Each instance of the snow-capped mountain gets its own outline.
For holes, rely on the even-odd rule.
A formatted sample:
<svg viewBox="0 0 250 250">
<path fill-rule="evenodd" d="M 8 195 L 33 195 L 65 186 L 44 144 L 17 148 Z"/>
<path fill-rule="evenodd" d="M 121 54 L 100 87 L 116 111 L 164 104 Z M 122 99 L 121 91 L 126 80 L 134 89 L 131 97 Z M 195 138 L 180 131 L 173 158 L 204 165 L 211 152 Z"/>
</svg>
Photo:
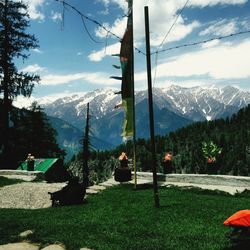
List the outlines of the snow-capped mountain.
<svg viewBox="0 0 250 250">
<path fill-rule="evenodd" d="M 167 88 L 154 88 L 153 93 L 154 102 L 160 110 L 161 109 L 165 108 L 177 114 L 185 117 L 194 121 L 203 120 L 209 120 L 224 117 L 233 113 L 250 103 L 250 93 L 242 91 L 234 87 L 229 86 L 222 88 L 214 87 L 214 86 L 205 88 L 201 87 L 185 88 L 173 85 Z M 83 126 L 79 120 L 81 121 L 85 119 L 86 105 L 89 101 L 92 118 L 100 119 L 110 113 L 115 114 L 118 112 L 122 112 L 122 110 L 114 110 L 115 105 L 120 103 L 121 101 L 120 95 L 116 95 L 114 90 L 108 89 L 99 89 L 81 96 L 76 95 L 69 97 L 60 98 L 52 102 L 42 104 L 48 114 L 68 121 L 79 127 Z M 139 91 L 135 94 L 136 105 L 145 99 L 147 99 L 147 90 Z"/>
<path fill-rule="evenodd" d="M 155 94 L 155 96 L 162 96 L 163 99 L 170 104 L 169 109 L 176 113 L 179 113 L 190 119 L 194 121 L 205 120 L 212 120 L 218 118 L 224 117 L 238 111 L 241 108 L 245 106 L 250 103 L 250 93 L 242 91 L 234 87 L 228 86 L 223 88 L 219 88 L 214 86 L 206 87 L 207 88 L 201 87 L 185 88 L 174 85 L 164 89 L 158 89 Z M 161 102 L 164 108 L 165 103 Z"/>
<path fill-rule="evenodd" d="M 246 105 L 250 104 L 250 93 L 238 89 L 234 87 L 229 86 L 222 88 L 211 86 L 206 88 L 202 87 L 185 88 L 174 85 L 164 88 L 153 88 L 154 109 L 155 123 L 155 130 L 156 134 L 164 134 L 186 125 L 194 121 L 210 120 L 230 116 Z M 124 115 L 122 108 L 118 109 L 114 109 L 115 105 L 121 103 L 121 99 L 120 95 L 115 94 L 115 91 L 111 89 L 100 89 L 80 95 L 75 94 L 71 96 L 67 96 L 59 98 L 53 101 L 48 99 L 37 100 L 48 115 L 59 118 L 66 121 L 76 127 L 82 130 L 85 124 L 87 102 L 90 103 L 91 127 L 93 133 L 97 138 L 110 143 L 116 145 L 122 142 L 121 133 L 122 123 Z M 147 100 L 148 94 L 146 89 L 135 93 L 136 111 L 136 128 L 138 137 L 149 137 L 148 105 Z"/>
</svg>

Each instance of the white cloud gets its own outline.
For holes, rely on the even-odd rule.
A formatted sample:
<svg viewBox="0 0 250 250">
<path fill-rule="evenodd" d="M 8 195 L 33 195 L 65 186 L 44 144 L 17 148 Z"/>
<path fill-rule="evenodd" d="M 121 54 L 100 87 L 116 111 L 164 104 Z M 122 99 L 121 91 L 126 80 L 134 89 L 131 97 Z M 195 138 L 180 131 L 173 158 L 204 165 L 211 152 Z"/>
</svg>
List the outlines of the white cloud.
<svg viewBox="0 0 250 250">
<path fill-rule="evenodd" d="M 177 80 L 179 81 L 173 80 L 165 80 L 157 82 L 157 87 L 160 88 L 165 88 L 169 87 L 173 85 L 176 85 L 188 88 L 197 87 L 197 86 L 202 87 L 210 86 L 211 88 L 211 82 L 210 82 L 206 79 L 202 79 L 200 80 Z"/>
<path fill-rule="evenodd" d="M 183 7 L 186 2 L 185 0 L 141 0 L 139 1 L 134 1 L 133 7 L 134 11 L 134 26 L 135 34 L 140 40 L 144 35 L 144 6 L 148 6 L 149 10 L 150 28 L 152 33 L 160 40 L 163 38 L 171 26 L 175 18 L 178 13 Z M 234 5 L 243 4 L 247 2 L 247 0 L 193 0 L 188 2 L 186 8 L 195 7 L 203 8 L 208 6 L 223 5 Z M 189 34 L 194 28 L 197 28 L 197 21 L 193 24 L 186 20 L 187 23 L 185 23 L 181 14 L 176 23 L 174 29 L 170 32 L 173 34 L 173 38 L 168 41 L 177 40 L 183 38 L 179 33 L 183 32 L 187 33 L 185 35 Z M 112 3 L 116 3 L 124 12 L 126 15 L 127 9 L 127 3 L 123 0 L 100 0 L 107 6 Z M 120 24 L 121 20 L 117 19 L 112 26 L 112 29 L 117 28 L 121 28 Z M 187 31 L 185 29 L 187 25 Z"/>
<path fill-rule="evenodd" d="M 112 4 L 117 4 L 121 9 L 126 10 L 127 6 L 127 4 L 125 0 L 98 0 L 98 1 L 103 3 L 107 9 L 109 5 Z"/>
<path fill-rule="evenodd" d="M 193 0 L 189 2 L 192 6 L 196 6 L 202 8 L 209 6 L 209 7 L 219 5 L 237 5 L 244 4 L 249 0 Z"/>
<path fill-rule="evenodd" d="M 160 3 L 163 2 L 163 4 L 167 4 L 170 9 L 174 9 L 176 6 L 180 5 L 180 6 L 184 5 L 185 1 L 186 0 L 154 0 L 155 5 L 156 7 L 159 6 Z M 122 9 L 125 11 L 127 10 L 127 2 L 124 0 L 99 0 L 97 1 L 101 2 L 107 7 L 112 4 L 116 4 Z M 140 6 L 148 6 L 151 4 L 152 0 L 142 0 L 138 1 L 134 1 L 134 6 L 138 3 L 136 2 L 141 2 Z M 205 3 L 210 2 L 215 2 L 212 0 L 201 0 L 196 1 L 192 0 L 192 2 L 197 2 L 200 6 L 204 1 Z M 217 2 L 224 2 L 226 1 L 220 0 L 216 1 Z M 228 0 L 227 2 L 232 2 L 232 0 Z M 200 2 L 202 3 L 199 3 Z M 135 7 L 134 8 L 135 10 Z"/>
<path fill-rule="evenodd" d="M 183 7 L 186 2 L 185 0 L 141 0 L 139 1 L 134 1 L 133 7 L 134 13 L 134 39 L 136 43 L 140 43 L 145 38 L 144 15 L 144 6 L 148 6 L 149 10 L 149 14 L 151 38 L 151 46 L 159 46 L 173 23 L 177 14 Z M 192 20 L 184 19 L 182 15 L 180 15 L 164 44 L 171 42 L 178 41 L 190 34 L 201 25 L 197 20 Z M 248 0 L 193 0 L 188 2 L 186 8 L 201 8 L 219 5 L 240 5 L 245 4 Z M 216 29 L 216 25 L 205 31 L 207 34 L 212 31 L 216 34 L 224 35 L 226 34 L 233 33 L 237 28 L 235 22 L 233 21 L 224 25 L 221 32 L 222 25 Z M 108 29 L 122 37 L 126 24 L 126 18 L 117 18 L 113 24 L 105 24 Z M 98 0 L 101 2 L 108 8 L 111 4 L 117 4 L 124 12 L 126 15 L 127 9 L 127 3 L 123 0 Z M 107 36 L 107 32 L 101 29 L 96 29 L 96 35 L 103 38 Z"/>
<path fill-rule="evenodd" d="M 37 48 L 33 49 L 32 50 L 32 51 L 38 54 L 43 54 L 43 51 Z"/>
<path fill-rule="evenodd" d="M 51 74 L 45 75 L 41 77 L 41 84 L 44 85 L 60 85 L 68 83 L 75 81 L 81 81 L 90 83 L 94 85 L 97 84 L 112 86 L 118 82 L 112 79 L 109 79 L 110 75 L 107 74 L 109 73 L 99 72 L 94 72 L 96 73 L 90 72 L 83 72 L 85 73 L 80 73 L 61 75 Z"/>
<path fill-rule="evenodd" d="M 87 57 L 92 61 L 100 61 L 106 56 L 114 54 L 119 54 L 120 48 L 120 43 L 117 43 L 110 45 L 105 48 L 104 48 L 99 51 L 94 51 Z"/>
<path fill-rule="evenodd" d="M 153 1 L 147 0 L 141 0 L 139 1 L 134 1 L 134 33 L 135 41 L 139 42 L 144 39 L 145 34 L 144 17 L 144 6 L 148 6 L 149 10 L 150 29 L 151 35 L 151 46 L 157 46 L 161 43 L 174 21 L 177 13 L 184 5 L 184 0 L 157 0 Z M 182 16 L 180 15 L 176 22 L 174 27 L 168 36 L 166 42 L 178 41 L 186 36 L 199 26 L 199 23 L 196 21 L 191 22 L 184 20 Z M 112 30 L 116 30 L 124 33 L 124 22 L 116 21 L 112 27 Z M 125 22 L 126 25 L 126 18 L 124 18 Z"/>
<path fill-rule="evenodd" d="M 194 29 L 199 27 L 200 25 L 200 23 L 196 21 L 193 22 L 185 25 L 182 19 L 181 17 L 176 23 L 174 30 L 168 35 L 167 39 L 165 39 L 164 38 L 166 34 L 162 33 L 163 27 L 160 26 L 165 26 L 164 24 L 158 25 L 156 30 L 154 31 L 158 33 L 153 33 L 151 37 L 151 45 L 154 46 L 159 46 L 162 42 L 164 40 L 164 44 L 171 42 L 178 41 L 184 38 L 194 30 Z"/>
<path fill-rule="evenodd" d="M 250 78 L 250 60 L 249 62 L 250 54 L 250 38 L 238 44 L 229 43 L 219 44 L 215 46 L 208 47 L 196 52 L 188 53 L 182 55 L 169 58 L 158 63 L 157 69 L 156 80 L 154 78 L 155 68 L 152 68 L 152 83 L 154 87 L 165 87 L 173 84 L 183 86 L 189 87 L 210 85 L 216 83 L 227 80 L 231 83 L 236 81 L 239 82 Z M 147 84 L 147 71 L 135 72 L 135 85 L 136 89 L 145 89 Z"/>
<path fill-rule="evenodd" d="M 107 23 L 102 24 L 107 30 L 118 36 L 122 38 L 122 36 L 126 27 L 127 20 L 125 18 L 119 19 L 120 18 L 116 19 L 112 27 Z M 108 34 L 106 30 L 100 27 L 98 27 L 95 31 L 96 36 L 102 38 L 106 38 Z"/>
<path fill-rule="evenodd" d="M 28 12 L 30 16 L 31 19 L 41 20 L 40 21 L 44 20 L 45 17 L 44 14 L 38 9 L 44 5 L 46 0 L 24 0 L 24 1 L 28 6 Z"/>
<path fill-rule="evenodd" d="M 51 11 L 51 19 L 56 22 L 61 21 L 62 21 L 62 14 L 58 12 Z"/>
<path fill-rule="evenodd" d="M 236 45 L 234 44 L 223 44 L 219 46 L 214 47 L 201 50 L 201 51 L 189 53 L 170 59 L 170 61 L 163 63 L 157 67 L 157 78 L 172 77 L 181 77 L 208 76 L 212 79 L 242 79 L 250 77 L 250 60 L 249 62 L 250 54 L 250 40 L 246 40 Z"/>
<path fill-rule="evenodd" d="M 250 22 L 249 18 L 244 19 L 241 23 L 241 26 L 245 29 L 250 29 Z"/>
<path fill-rule="evenodd" d="M 42 67 L 37 64 L 32 64 L 34 65 L 29 65 L 22 69 L 20 70 L 22 71 L 30 73 L 44 72 L 46 69 L 47 68 Z"/>
<path fill-rule="evenodd" d="M 200 36 L 211 35 L 221 36 L 225 36 L 229 35 L 238 31 L 237 23 L 238 23 L 236 19 L 231 20 L 223 19 L 224 20 L 217 21 L 212 24 L 204 30 L 199 33 Z"/>
</svg>

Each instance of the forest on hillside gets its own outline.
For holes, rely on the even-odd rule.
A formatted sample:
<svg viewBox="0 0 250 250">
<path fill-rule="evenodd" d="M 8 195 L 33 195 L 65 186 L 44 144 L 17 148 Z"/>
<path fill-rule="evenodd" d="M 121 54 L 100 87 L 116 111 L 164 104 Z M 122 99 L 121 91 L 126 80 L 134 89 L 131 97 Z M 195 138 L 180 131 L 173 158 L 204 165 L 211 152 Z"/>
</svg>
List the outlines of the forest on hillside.
<svg viewBox="0 0 250 250">
<path fill-rule="evenodd" d="M 221 153 L 217 155 L 215 165 L 213 163 L 214 173 L 248 176 L 250 175 L 250 104 L 229 118 L 211 121 L 197 122 L 163 136 L 155 136 L 157 159 L 157 172 L 164 172 L 161 163 L 164 157 L 165 151 L 171 151 L 173 155 L 173 164 L 175 173 L 209 173 L 209 165 L 202 149 L 202 143 L 211 141 L 221 149 Z M 41 155 L 47 157 L 63 157 L 64 153 L 58 146 L 55 138 L 56 132 L 50 125 L 45 113 L 35 103 L 29 111 L 22 109 L 13 109 L 10 118 L 11 123 L 10 132 L 11 157 L 9 161 L 11 167 L 16 168 L 19 163 L 24 160 L 28 152 L 32 151 L 35 156 Z M 89 165 L 90 182 L 94 183 L 102 181 L 110 176 L 115 167 L 119 165 L 118 157 L 122 151 L 126 152 L 131 160 L 133 157 L 133 145 L 131 141 L 120 145 L 113 150 L 103 151 L 90 150 L 89 161 Z M 150 147 L 150 140 L 141 138 L 136 141 L 136 162 L 138 171 L 151 171 L 152 161 Z M 81 175 L 82 167 L 82 151 L 78 155 L 74 156 L 68 164 L 69 170 L 75 175 Z"/>
<path fill-rule="evenodd" d="M 48 118 L 37 103 L 33 103 L 29 110 L 23 109 L 18 109 L 14 107 L 11 108 L 10 116 L 10 120 L 9 147 L 9 152 L 10 156 L 7 161 L 8 162 L 3 163 L 2 159 L 3 157 L 1 147 L 0 148 L 0 168 L 7 168 L 16 169 L 22 161 L 23 162 L 26 158 L 29 152 L 37 158 L 57 158 L 59 157 L 63 159 L 65 152 L 61 150 L 56 140 L 56 136 L 57 132 L 50 124 Z M 3 110 L 3 106 L 0 98 L 0 117 L 2 116 Z M 0 119 L 0 132 L 3 133 L 3 123 Z M 0 139 L 0 145 L 2 145 L 3 136 Z"/>
<path fill-rule="evenodd" d="M 40 82 L 40 76 L 35 74 L 21 71 L 17 68 L 16 59 L 20 59 L 24 61 L 29 58 L 31 50 L 40 48 L 37 38 L 28 32 L 30 25 L 28 6 L 21 2 L 5 0 L 0 2 L 0 94 L 1 98 L 0 103 L 0 168 L 16 168 L 19 163 L 25 159 L 28 153 L 32 153 L 36 157 L 65 157 L 65 152 L 60 149 L 56 139 L 56 131 L 51 126 L 47 117 L 39 106 L 34 105 L 30 111 L 14 109 L 12 104 L 17 96 L 31 97 L 34 86 Z M 162 172 L 161 162 L 166 151 L 171 151 L 173 155 L 173 165 L 176 173 L 211 173 L 241 175 L 248 176 L 250 171 L 250 107 L 248 106 L 229 118 L 195 123 L 184 128 L 179 129 L 164 136 L 156 136 L 157 172 Z M 132 141 L 117 147 L 110 151 L 91 151 L 89 155 L 89 172 L 93 182 L 97 182 L 108 176 L 119 163 L 117 159 L 122 151 L 126 151 L 130 159 L 133 155 L 133 148 Z M 150 171 L 152 165 L 151 158 L 150 141 L 145 139 L 137 139 L 136 144 L 136 161 L 138 170 Z M 203 145 L 215 146 L 218 154 L 210 159 L 216 159 L 211 166 L 208 161 L 209 152 L 205 156 Z M 69 165 L 69 169 L 73 171 L 73 165 L 79 166 L 78 173 L 84 164 L 83 153 L 81 152 L 74 157 Z M 208 168 L 213 167 L 213 172 Z"/>
<path fill-rule="evenodd" d="M 171 151 L 173 155 L 173 164 L 175 173 L 209 173 L 209 165 L 202 149 L 202 143 L 207 142 L 212 142 L 221 148 L 221 153 L 217 155 L 216 161 L 213 165 L 214 173 L 246 176 L 250 176 L 250 104 L 229 118 L 211 121 L 197 122 L 163 136 L 155 136 L 157 159 L 157 172 L 164 172 L 161 163 L 164 157 L 165 151 Z M 28 152 L 32 152 L 36 156 L 42 155 L 44 157 L 64 157 L 64 153 L 58 146 L 56 139 L 56 132 L 50 125 L 45 113 L 35 103 L 29 111 L 22 109 L 13 109 L 10 116 L 11 126 L 10 141 L 12 157 L 9 160 L 11 168 L 16 168 L 20 162 L 26 158 Z M 126 152 L 131 160 L 133 157 L 133 145 L 131 141 L 120 145 L 113 150 L 103 151 L 90 150 L 89 163 L 90 184 L 102 181 L 110 176 L 115 167 L 119 165 L 118 157 L 122 151 Z M 150 140 L 141 138 L 136 141 L 136 162 L 138 171 L 151 171 L 152 162 Z M 76 175 L 81 176 L 82 166 L 82 151 L 67 164 L 69 171 Z"/>
<path fill-rule="evenodd" d="M 173 164 L 175 173 L 193 173 L 202 174 L 211 173 L 209 170 L 210 167 L 214 168 L 212 173 L 220 174 L 250 176 L 250 104 L 248 106 L 240 110 L 229 118 L 210 121 L 197 122 L 163 136 L 156 136 L 155 140 L 157 157 L 157 172 L 163 172 L 161 164 L 166 151 L 171 151 L 173 155 Z M 112 171 L 119 163 L 117 159 L 122 151 L 127 152 L 129 158 L 133 158 L 133 143 L 130 141 L 125 144 L 121 144 L 113 150 L 107 151 L 91 151 L 89 163 L 91 179 L 95 182 L 101 180 L 111 173 Z M 136 140 L 136 162 L 138 171 L 151 171 L 152 162 L 151 161 L 150 140 L 142 139 Z M 216 161 L 210 166 L 202 149 L 203 142 L 211 142 L 216 145 L 221 149 L 221 153 L 216 156 Z M 81 153 L 72 159 L 71 165 L 78 165 L 75 163 L 81 161 Z"/>
</svg>

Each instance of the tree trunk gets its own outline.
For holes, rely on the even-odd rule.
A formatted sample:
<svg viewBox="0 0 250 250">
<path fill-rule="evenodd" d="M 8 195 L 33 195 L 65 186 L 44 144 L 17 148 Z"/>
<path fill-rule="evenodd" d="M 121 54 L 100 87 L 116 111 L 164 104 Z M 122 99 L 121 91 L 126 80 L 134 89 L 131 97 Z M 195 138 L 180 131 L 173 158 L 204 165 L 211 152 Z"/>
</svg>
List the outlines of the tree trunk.
<svg viewBox="0 0 250 250">
<path fill-rule="evenodd" d="M 3 52 L 4 50 L 3 57 L 3 89 L 4 93 L 3 106 L 3 163 L 2 168 L 8 168 L 7 163 L 9 156 L 9 115 L 10 109 L 9 90 L 9 86 L 8 88 L 9 80 L 9 72 L 8 57 L 7 53 L 9 45 L 8 36 L 8 23 L 7 19 L 8 9 L 8 2 L 9 1 L 5 0 L 4 13 L 4 41 L 3 45 L 4 47 Z"/>
</svg>

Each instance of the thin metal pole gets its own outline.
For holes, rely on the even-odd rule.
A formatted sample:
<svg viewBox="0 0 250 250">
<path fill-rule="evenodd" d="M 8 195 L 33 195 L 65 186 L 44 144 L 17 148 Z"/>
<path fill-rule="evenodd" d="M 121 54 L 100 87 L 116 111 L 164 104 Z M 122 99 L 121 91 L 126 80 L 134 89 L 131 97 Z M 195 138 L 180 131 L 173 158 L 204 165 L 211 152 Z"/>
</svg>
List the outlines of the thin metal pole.
<svg viewBox="0 0 250 250">
<path fill-rule="evenodd" d="M 152 161 L 153 182 L 153 183 L 155 208 L 160 206 L 159 201 L 158 187 L 157 183 L 156 164 L 156 153 L 155 149 L 154 130 L 154 123 L 153 102 L 152 89 L 151 68 L 151 60 L 150 55 L 151 57 L 150 48 L 149 25 L 148 8 L 148 7 L 146 6 L 144 7 L 145 21 L 145 25 L 146 45 L 146 55 L 147 67 L 148 87 L 148 98 L 149 110 L 150 130 L 151 143 Z"/>
</svg>

